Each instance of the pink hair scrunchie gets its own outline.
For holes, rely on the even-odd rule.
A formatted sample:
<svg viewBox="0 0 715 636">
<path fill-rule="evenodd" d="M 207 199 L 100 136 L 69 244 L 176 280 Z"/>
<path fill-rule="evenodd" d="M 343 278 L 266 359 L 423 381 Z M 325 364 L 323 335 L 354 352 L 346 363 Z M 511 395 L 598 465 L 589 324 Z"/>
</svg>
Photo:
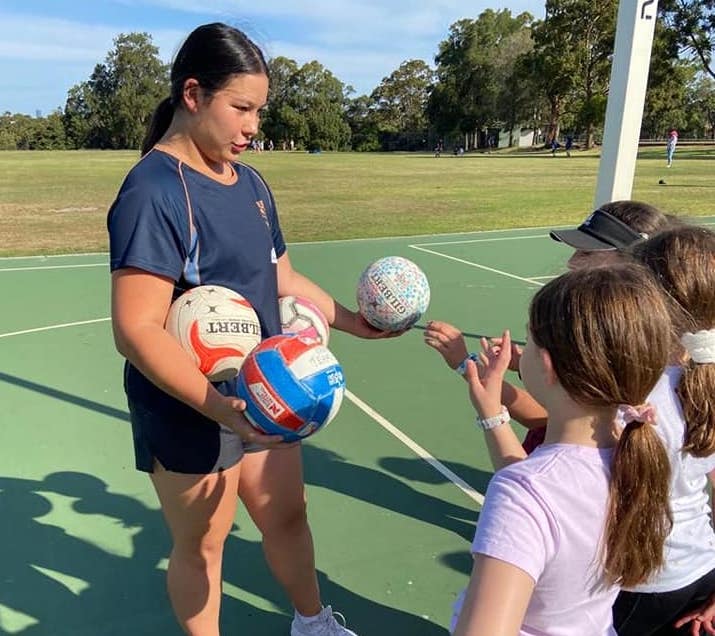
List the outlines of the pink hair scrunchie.
<svg viewBox="0 0 715 636">
<path fill-rule="evenodd" d="M 656 425 L 656 410 L 654 406 L 650 404 L 642 404 L 644 405 L 634 406 L 627 405 L 622 408 L 622 415 L 624 423 L 628 424 L 632 422 L 638 422 L 652 425 Z"/>
</svg>

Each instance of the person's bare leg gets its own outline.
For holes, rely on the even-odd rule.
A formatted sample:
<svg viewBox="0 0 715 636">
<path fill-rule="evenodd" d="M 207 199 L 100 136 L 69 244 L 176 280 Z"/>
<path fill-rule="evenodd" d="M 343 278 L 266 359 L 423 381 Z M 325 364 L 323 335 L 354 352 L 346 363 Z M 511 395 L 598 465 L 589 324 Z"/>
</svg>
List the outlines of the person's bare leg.
<svg viewBox="0 0 715 636">
<path fill-rule="evenodd" d="M 158 467 L 151 477 L 173 540 L 167 575 L 167 588 L 174 612 L 182 629 L 191 636 L 219 636 L 219 615 L 221 596 L 221 570 L 224 542 L 232 526 L 237 506 L 237 493 L 240 471 L 240 463 L 230 469 L 209 475 L 190 475 L 170 472 Z"/>
<path fill-rule="evenodd" d="M 293 447 L 246 454 L 242 460 L 242 471 L 238 492 L 251 517 L 263 536 L 263 547 L 267 562 L 274 576 L 283 587 L 296 610 L 303 616 L 312 616 L 321 612 L 321 604 L 315 564 L 313 542 L 307 519 L 303 477 L 301 448 L 297 445 Z"/>
</svg>

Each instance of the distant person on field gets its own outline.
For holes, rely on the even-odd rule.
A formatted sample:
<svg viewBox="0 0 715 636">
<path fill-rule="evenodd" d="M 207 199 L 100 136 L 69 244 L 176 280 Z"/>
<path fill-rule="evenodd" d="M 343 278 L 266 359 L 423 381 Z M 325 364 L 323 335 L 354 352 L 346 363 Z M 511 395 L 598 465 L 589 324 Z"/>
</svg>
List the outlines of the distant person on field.
<svg viewBox="0 0 715 636">
<path fill-rule="evenodd" d="M 567 135 L 565 141 L 565 149 L 567 157 L 571 157 L 571 150 L 573 146 L 573 136 L 571 135 Z"/>
<path fill-rule="evenodd" d="M 262 435 L 247 422 L 244 402 L 236 398 L 236 380 L 212 384 L 164 326 L 171 302 L 187 289 L 208 284 L 225 286 L 243 295 L 257 312 L 264 338 L 282 333 L 277 298 L 289 295 L 307 296 L 319 307 L 332 327 L 366 339 L 387 336 L 369 325 L 359 314 L 342 306 L 316 284 L 292 268 L 272 192 L 260 173 L 238 159 L 259 133 L 260 112 L 268 100 L 268 66 L 260 49 L 241 31 L 219 22 L 197 27 L 182 44 L 171 67 L 171 94 L 158 105 L 142 148 L 142 157 L 126 177 L 108 214 L 112 279 L 112 322 L 117 350 L 126 358 L 124 382 L 132 425 L 136 468 L 149 474 L 173 541 L 166 578 L 169 596 L 181 630 L 192 636 L 219 636 L 223 550 L 240 499 L 260 532 L 268 566 L 294 607 L 290 636 L 357 636 L 338 622 L 329 606 L 322 606 L 315 565 L 313 540 L 307 517 L 300 444 L 283 444 L 281 436 Z"/>
<path fill-rule="evenodd" d="M 496 471 L 489 484 L 471 548 L 474 559 L 469 585 L 455 605 L 453 628 L 455 636 L 510 636 L 536 634 L 555 636 L 614 636 L 611 607 L 620 586 L 641 583 L 660 567 L 668 517 L 667 500 L 668 468 L 664 450 L 653 427 L 653 411 L 645 400 L 666 367 L 671 339 L 671 325 L 664 294 L 648 271 L 630 263 L 568 272 L 548 283 L 532 299 L 529 310 L 527 345 L 519 362 L 524 385 L 548 411 L 547 442 L 527 458 L 510 424 L 509 412 L 502 402 L 502 382 L 511 358 L 510 333 L 504 332 L 500 345 L 489 346 L 481 373 L 473 360 L 467 360 L 464 369 L 478 429 L 482 429 Z M 619 439 L 614 430 L 618 406 L 626 404 L 626 429 Z M 441 341 L 426 331 L 425 342 L 441 352 Z"/>
<path fill-rule="evenodd" d="M 672 129 L 669 134 L 666 147 L 667 159 L 667 166 L 669 169 L 672 165 L 674 155 L 678 141 L 678 133 L 676 129 Z"/>
</svg>

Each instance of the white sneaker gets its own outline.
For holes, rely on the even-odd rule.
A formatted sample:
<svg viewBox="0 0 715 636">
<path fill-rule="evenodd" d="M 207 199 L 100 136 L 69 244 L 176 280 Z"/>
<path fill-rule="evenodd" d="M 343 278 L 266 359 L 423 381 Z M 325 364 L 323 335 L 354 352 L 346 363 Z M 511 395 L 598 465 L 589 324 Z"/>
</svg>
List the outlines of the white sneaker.
<svg viewBox="0 0 715 636">
<path fill-rule="evenodd" d="M 329 606 L 323 608 L 319 615 L 312 622 L 305 622 L 296 614 L 291 625 L 291 636 L 358 636 L 356 633 L 346 628 L 344 616 L 338 612 L 333 612 L 331 607 Z M 341 625 L 335 617 L 339 617 L 343 624 Z"/>
</svg>

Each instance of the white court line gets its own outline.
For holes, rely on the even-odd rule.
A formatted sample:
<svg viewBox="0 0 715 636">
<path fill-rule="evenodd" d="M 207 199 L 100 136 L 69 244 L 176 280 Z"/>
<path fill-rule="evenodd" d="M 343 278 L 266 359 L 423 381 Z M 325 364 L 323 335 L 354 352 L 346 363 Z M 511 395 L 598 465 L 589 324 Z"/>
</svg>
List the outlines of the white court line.
<svg viewBox="0 0 715 636">
<path fill-rule="evenodd" d="M 14 260 L 37 259 L 64 258 L 70 257 L 93 256 L 107 256 L 109 252 L 86 252 L 84 253 L 75 253 L 55 254 L 45 255 L 41 254 L 37 255 L 11 256 L 0 257 L 0 261 L 5 260 Z"/>
<path fill-rule="evenodd" d="M 111 321 L 111 317 L 102 318 L 68 323 L 58 324 L 35 328 L 19 331 L 3 333 L 0 333 L 0 338 L 22 335 L 26 334 L 46 331 L 56 329 L 71 327 L 89 324 Z"/>
<path fill-rule="evenodd" d="M 406 235 L 399 235 L 383 237 L 372 237 L 345 239 L 331 239 L 319 241 L 288 242 L 288 246 L 314 245 L 338 243 L 342 243 L 396 240 L 414 238 L 423 238 L 449 236 L 462 236 L 466 235 L 514 232 L 544 229 L 558 229 L 575 227 L 571 225 L 551 225 L 549 226 L 538 226 L 469 231 L 445 233 Z M 0 261 L 7 260 L 57 258 L 79 256 L 90 256 L 95 255 L 108 256 L 109 252 L 90 252 L 86 253 L 74 253 L 43 255 L 9 256 L 0 257 Z M 511 237 L 511 241 L 523 238 L 533 238 L 530 236 L 525 237 Z M 705 222 L 700 225 L 715 225 L 715 222 Z M 712 217 L 696 217 L 689 217 L 693 219 Z"/>
<path fill-rule="evenodd" d="M 0 273 L 5 272 L 31 271 L 36 270 L 74 269 L 78 268 L 101 267 L 108 268 L 108 263 L 104 263 L 83 264 L 67 265 L 45 266 L 15 267 L 7 268 L 0 267 Z"/>
<path fill-rule="evenodd" d="M 552 274 L 554 275 L 534 276 L 530 278 L 533 280 L 549 280 L 557 277 L 560 274 Z"/>
<path fill-rule="evenodd" d="M 288 242 L 287 246 L 317 245 L 339 243 L 355 243 L 375 241 L 385 241 L 417 238 L 428 239 L 431 237 L 440 237 L 474 235 L 526 231 L 533 231 L 543 229 L 556 229 L 573 227 L 570 225 L 564 226 L 539 226 L 482 230 L 478 230 L 447 233 L 400 235 L 381 237 L 372 237 L 341 239 L 332 239 L 316 241 L 306 241 Z M 12 256 L 0 257 L 0 261 L 5 260 L 28 259 L 57 258 L 65 257 L 98 255 L 109 256 L 109 252 L 91 252 L 89 253 L 74 253 L 43 255 Z"/>
<path fill-rule="evenodd" d="M 451 245 L 489 242 L 510 241 L 526 239 L 549 238 L 549 234 L 544 234 L 540 235 L 530 235 L 511 237 L 497 237 L 481 239 L 461 240 L 440 242 L 422 243 L 417 243 L 413 245 L 429 247 L 432 246 Z"/>
<path fill-rule="evenodd" d="M 410 449 L 419 457 L 428 463 L 479 505 L 483 505 L 484 497 L 457 475 L 436 459 L 428 452 L 377 412 L 351 392 L 346 389 L 346 397 L 361 410 L 368 415 Z M 0 338 L 8 337 L 56 329 L 110 321 L 110 317 L 62 324 L 51 325 L 44 327 L 0 334 Z"/>
<path fill-rule="evenodd" d="M 473 488 L 462 479 L 434 457 L 427 451 L 391 423 L 371 407 L 348 390 L 346 390 L 345 395 L 349 400 L 391 434 L 450 481 L 469 497 L 482 506 L 484 501 L 484 496 Z"/>
<path fill-rule="evenodd" d="M 524 282 L 541 286 L 545 285 L 544 284 L 532 278 L 527 278 L 512 274 L 504 271 L 489 267 L 463 259 L 455 257 L 422 247 L 415 245 L 409 245 L 411 248 L 445 258 L 451 260 L 487 271 L 511 278 Z"/>
</svg>

